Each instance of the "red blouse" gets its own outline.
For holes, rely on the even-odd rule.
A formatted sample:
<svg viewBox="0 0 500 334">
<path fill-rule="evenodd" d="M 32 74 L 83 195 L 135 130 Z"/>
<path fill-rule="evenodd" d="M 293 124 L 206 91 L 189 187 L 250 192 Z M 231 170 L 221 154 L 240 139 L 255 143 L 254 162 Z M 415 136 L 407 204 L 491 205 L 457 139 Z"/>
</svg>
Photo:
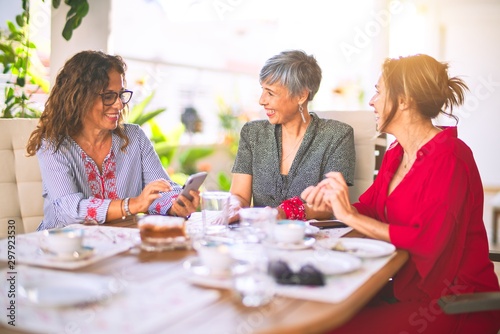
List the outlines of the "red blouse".
<svg viewBox="0 0 500 334">
<path fill-rule="evenodd" d="M 394 295 L 400 300 L 425 300 L 436 299 L 443 295 L 499 290 L 498 280 L 494 272 L 493 265 L 488 257 L 489 247 L 483 220 L 483 206 L 484 196 L 481 179 L 470 148 L 458 138 L 456 127 L 450 127 L 443 130 L 417 152 L 417 158 L 411 169 L 388 197 L 388 186 L 400 163 L 403 155 L 403 148 L 396 141 L 386 152 L 379 174 L 371 187 L 359 199 L 359 203 L 353 204 L 360 213 L 389 224 L 390 241 L 398 248 L 405 249 L 410 253 L 410 259 L 394 278 Z"/>
</svg>

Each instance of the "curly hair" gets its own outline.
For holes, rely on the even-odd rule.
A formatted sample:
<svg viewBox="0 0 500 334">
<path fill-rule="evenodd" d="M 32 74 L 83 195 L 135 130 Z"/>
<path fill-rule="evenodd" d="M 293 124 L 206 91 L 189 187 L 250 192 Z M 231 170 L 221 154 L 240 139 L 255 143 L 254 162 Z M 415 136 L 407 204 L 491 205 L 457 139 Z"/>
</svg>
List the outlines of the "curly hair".
<svg viewBox="0 0 500 334">
<path fill-rule="evenodd" d="M 125 79 L 126 64 L 120 56 L 106 54 L 100 51 L 81 51 L 68 60 L 58 74 L 54 85 L 51 91 L 38 125 L 29 138 L 27 149 L 28 156 L 33 156 L 41 148 L 43 138 L 57 151 L 65 139 L 77 135 L 81 131 L 83 126 L 82 121 L 93 105 L 98 95 L 108 87 L 109 81 L 109 71 L 115 70 Z M 122 151 L 128 144 L 128 138 L 124 131 L 123 123 L 125 123 L 121 112 L 117 127 L 113 132 L 123 139 L 125 143 L 121 146 Z"/>
<path fill-rule="evenodd" d="M 463 104 L 468 87 L 463 80 L 457 77 L 449 77 L 448 72 L 449 64 L 438 61 L 432 57 L 424 54 L 418 54 L 410 56 L 386 59 L 382 67 L 382 76 L 388 92 L 387 98 L 392 104 L 392 108 L 385 122 L 381 127 L 379 131 L 383 131 L 395 116 L 398 106 L 398 98 L 402 96 L 407 97 L 420 114 L 427 118 L 434 119 L 441 113 L 455 119 L 458 123 L 458 119 L 453 113 L 453 108 Z"/>
</svg>

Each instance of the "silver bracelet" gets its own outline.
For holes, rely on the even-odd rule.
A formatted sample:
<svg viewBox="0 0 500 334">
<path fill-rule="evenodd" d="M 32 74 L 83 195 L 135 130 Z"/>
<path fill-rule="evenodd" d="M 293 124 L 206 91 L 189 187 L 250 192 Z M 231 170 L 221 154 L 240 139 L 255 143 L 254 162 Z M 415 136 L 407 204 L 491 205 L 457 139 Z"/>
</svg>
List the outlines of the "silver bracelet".
<svg viewBox="0 0 500 334">
<path fill-rule="evenodd" d="M 132 214 L 129 209 L 129 202 L 130 198 L 125 198 L 124 203 L 124 209 L 127 216 L 133 215 Z"/>
</svg>

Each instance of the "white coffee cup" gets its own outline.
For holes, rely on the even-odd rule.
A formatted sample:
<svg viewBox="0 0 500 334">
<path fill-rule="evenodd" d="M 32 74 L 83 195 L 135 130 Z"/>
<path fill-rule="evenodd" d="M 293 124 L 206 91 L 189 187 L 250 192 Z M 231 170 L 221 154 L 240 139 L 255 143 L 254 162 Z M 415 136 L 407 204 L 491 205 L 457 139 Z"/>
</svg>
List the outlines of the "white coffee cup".
<svg viewBox="0 0 500 334">
<path fill-rule="evenodd" d="M 301 242 L 304 238 L 305 234 L 306 225 L 303 221 L 291 220 L 279 220 L 274 226 L 274 237 L 277 242 L 284 243 L 297 243 Z"/>
<path fill-rule="evenodd" d="M 43 231 L 44 240 L 43 245 L 47 250 L 55 254 L 64 255 L 71 254 L 82 250 L 83 245 L 84 233 L 84 229 L 73 228 L 58 228 L 46 230 Z"/>
<path fill-rule="evenodd" d="M 221 242 L 208 240 L 203 240 L 205 241 L 200 241 L 196 248 L 200 259 L 204 266 L 208 268 L 211 273 L 221 273 L 229 271 L 233 262 L 230 252 L 229 245 Z"/>
</svg>

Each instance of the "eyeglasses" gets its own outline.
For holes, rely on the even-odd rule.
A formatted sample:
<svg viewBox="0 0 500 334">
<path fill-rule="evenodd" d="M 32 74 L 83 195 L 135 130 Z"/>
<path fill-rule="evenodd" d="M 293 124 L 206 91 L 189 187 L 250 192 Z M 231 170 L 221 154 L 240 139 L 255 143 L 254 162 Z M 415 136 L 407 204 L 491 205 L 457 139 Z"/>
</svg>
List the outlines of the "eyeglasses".
<svg viewBox="0 0 500 334">
<path fill-rule="evenodd" d="M 325 286 L 325 281 L 323 273 L 316 269 L 313 265 L 309 264 L 302 266 L 299 272 L 295 273 L 291 270 L 287 263 L 281 260 L 271 261 L 270 260 L 268 268 L 269 274 L 274 277 L 275 281 L 279 284 L 294 285 Z"/>
<path fill-rule="evenodd" d="M 113 105 L 116 101 L 118 97 L 119 97 L 121 101 L 124 105 L 128 103 L 130 100 L 133 94 L 133 92 L 128 90 L 124 90 L 119 93 L 113 92 L 107 92 L 99 94 L 102 98 L 103 104 L 105 106 L 109 106 Z"/>
</svg>

